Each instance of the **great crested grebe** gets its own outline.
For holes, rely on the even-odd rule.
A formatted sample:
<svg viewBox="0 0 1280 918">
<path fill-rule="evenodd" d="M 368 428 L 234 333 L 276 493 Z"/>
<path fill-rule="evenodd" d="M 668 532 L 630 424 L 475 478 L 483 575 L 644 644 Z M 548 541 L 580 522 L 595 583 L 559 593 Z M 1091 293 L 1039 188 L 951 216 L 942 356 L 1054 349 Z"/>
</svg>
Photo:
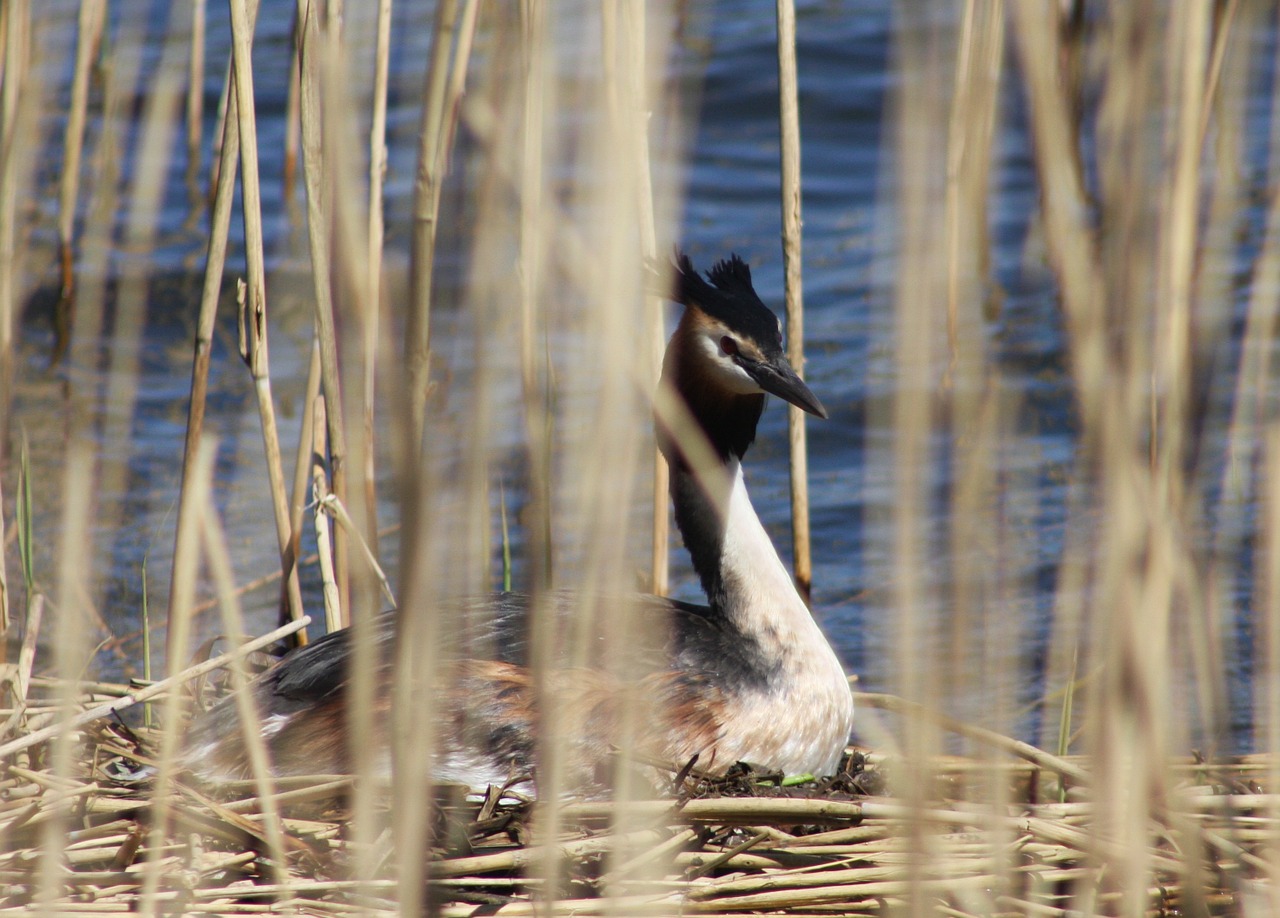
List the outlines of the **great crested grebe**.
<svg viewBox="0 0 1280 918">
<path fill-rule="evenodd" d="M 680 253 L 674 263 L 669 298 L 686 307 L 663 360 L 662 384 L 679 396 L 700 436 L 675 435 L 681 423 L 657 423 L 658 442 L 670 465 L 675 518 L 710 604 L 701 606 L 654 596 L 628 597 L 658 640 L 637 652 L 647 674 L 628 686 L 607 673 L 579 668 L 563 670 L 551 682 L 561 728 L 568 744 L 568 787 L 588 788 L 612 749 L 628 741 L 647 758 L 678 768 L 696 756 L 698 769 L 717 775 L 740 761 L 791 774 L 831 774 L 837 768 L 852 725 L 853 701 L 845 673 L 798 591 L 749 501 L 740 464 L 756 433 L 767 392 L 824 419 L 827 412 L 784 357 L 780 323 L 754 292 L 748 266 L 735 255 L 714 265 L 704 280 Z M 523 665 L 528 596 L 510 593 L 460 600 L 469 619 L 484 618 L 491 656 L 462 660 L 451 669 L 449 689 L 438 695 L 436 780 L 479 788 L 490 784 L 532 787 L 537 719 L 528 672 Z M 347 770 L 345 687 L 351 645 L 348 631 L 335 631 L 296 651 L 250 685 L 277 775 L 342 773 Z M 249 767 L 234 699 L 228 695 L 195 720 L 189 733 L 183 762 L 196 775 L 211 780 L 248 776 Z M 390 649 L 395 640 L 394 616 L 386 613 L 375 628 L 383 665 L 375 722 L 383 738 L 389 703 Z M 643 699 L 645 717 L 629 737 L 618 736 L 618 708 L 626 697 Z M 579 597 L 557 592 L 554 601 L 570 615 Z M 389 753 L 379 760 L 389 770 Z"/>
</svg>

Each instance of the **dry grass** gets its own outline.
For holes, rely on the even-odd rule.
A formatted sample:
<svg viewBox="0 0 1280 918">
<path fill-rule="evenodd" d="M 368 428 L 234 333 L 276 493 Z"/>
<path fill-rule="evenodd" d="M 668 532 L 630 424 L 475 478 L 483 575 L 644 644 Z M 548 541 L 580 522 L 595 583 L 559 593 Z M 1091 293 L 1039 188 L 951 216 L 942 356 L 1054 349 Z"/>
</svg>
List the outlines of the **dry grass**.
<svg viewBox="0 0 1280 918">
<path fill-rule="evenodd" d="M 658 589 L 666 582 L 666 485 L 647 436 L 662 314 L 642 283 L 644 261 L 673 237 L 679 193 L 667 164 L 681 160 L 686 129 L 667 65 L 685 22 L 669 4 L 627 0 L 566 16 L 563 5 L 438 0 L 429 53 L 408 78 L 388 72 L 397 8 L 299 1 L 285 139 L 301 138 L 310 325 L 297 365 L 310 366 L 296 443 L 284 444 L 268 336 L 278 328 L 262 189 L 290 177 L 261 175 L 254 80 L 273 63 L 250 53 L 257 4 L 232 0 L 234 55 L 206 65 L 227 74 L 209 201 L 194 193 L 193 222 L 208 234 L 201 299 L 187 304 L 193 357 L 186 448 L 168 583 L 162 680 L 151 686 L 90 682 L 108 591 L 94 576 L 99 526 L 121 519 L 153 265 L 173 157 L 201 149 L 206 4 L 177 5 L 164 25 L 80 0 L 77 31 L 39 6 L 15 0 L 0 7 L 0 425 L 8 443 L 46 419 L 13 413 L 21 310 L 47 268 L 57 279 L 54 355 L 64 360 L 60 460 L 35 486 L 60 507 L 47 531 L 29 531 L 31 470 L 6 445 L 0 615 L 15 648 L 0 666 L 0 908 L 46 912 L 347 913 L 871 913 L 969 915 L 1280 913 L 1280 448 L 1273 375 L 1280 259 L 1280 198 L 1251 205 L 1247 181 L 1262 155 L 1273 187 L 1280 139 L 1248 137 L 1250 103 L 1280 104 L 1254 35 L 1274 36 L 1273 15 L 1258 3 L 1042 5 L 966 0 L 953 23 L 940 3 L 899 6 L 879 238 L 895 274 L 885 341 L 895 386 L 866 413 L 891 444 L 867 461 L 889 483 L 892 619 L 892 694 L 861 695 L 859 728 L 874 751 L 837 779 L 788 789 L 754 775 L 718 783 L 686 775 L 669 799 L 655 801 L 622 779 L 610 804 L 569 801 L 559 794 L 557 722 L 549 713 L 542 738 L 544 803 L 465 802 L 429 785 L 434 722 L 419 698 L 445 661 L 440 647 L 474 623 L 448 618 L 439 600 L 492 586 L 499 493 L 519 495 L 524 585 L 534 594 L 533 660 L 541 709 L 554 713 L 550 661 L 563 643 L 574 660 L 626 674 L 634 621 L 578 619 L 560 634 L 540 597 L 547 588 L 629 589 L 642 556 Z M 252 650 L 321 617 L 363 631 L 383 602 L 377 492 L 391 486 L 399 503 L 399 653 L 393 690 L 397 772 L 391 785 L 375 781 L 368 723 L 353 719 L 355 775 L 273 782 L 259 753 L 252 783 L 213 800 L 172 769 L 195 679 L 228 664 L 235 684 Z M 1026 256 L 1052 275 L 1077 442 L 1047 661 L 1022 654 L 1024 523 L 1039 493 L 1013 460 L 1023 404 L 999 351 L 1001 298 L 988 235 L 1000 198 L 1000 155 L 1022 142 L 1039 193 Z M 213 345 L 237 332 L 219 303 L 229 276 L 244 275 L 239 329 L 262 446 L 260 491 L 280 557 L 282 629 L 193 670 L 201 607 L 217 607 L 233 639 L 246 630 L 212 477 L 217 445 L 204 427 Z M 790 3 L 779 3 L 786 266 L 793 349 L 800 340 L 798 162 Z M 411 79 L 420 106 L 410 227 L 384 228 L 384 157 L 393 80 Z M 1252 673 L 1254 757 L 1228 757 L 1232 672 Z M 36 208 L 29 192 L 42 157 L 61 156 L 56 217 Z M 318 537 L 326 584 L 314 609 L 298 583 L 304 540 Z M 806 580 L 803 433 L 795 429 L 798 575 Z M 366 711 L 375 690 L 372 651 L 359 641 L 352 707 Z M 1039 747 L 1026 742 L 1022 687 L 1041 682 Z M 117 781 L 121 759 L 156 766 L 152 784 Z M 386 238 L 412 253 L 401 299 Z M 445 231 L 467 267 L 441 282 Z M 151 703 L 161 726 L 139 730 L 128 708 Z M 64 68 L 68 92 L 40 83 Z M 633 509 L 658 507 L 651 532 Z M 1248 611 L 1231 590 L 1252 584 Z"/>
<path fill-rule="evenodd" d="M 1065 915 L 1085 901 L 1100 914 L 1115 914 L 1123 892 L 1112 888 L 1109 864 L 1132 855 L 1121 840 L 1096 833 L 1097 807 L 1079 792 L 1092 778 L 1087 760 L 1005 762 L 996 774 L 1005 791 L 998 806 L 973 800 L 992 785 L 989 766 L 967 758 L 931 760 L 932 784 L 907 798 L 894 793 L 915 769 L 883 756 L 851 752 L 842 775 L 823 781 L 780 787 L 778 777 L 745 772 L 717 780 L 685 776 L 669 799 L 569 803 L 561 808 L 554 880 L 540 875 L 535 811 L 531 804 L 496 798 L 465 802 L 458 791 L 440 787 L 430 809 L 433 842 L 421 893 L 437 915 L 468 915 L 485 906 L 497 914 L 696 914 L 880 912 L 918 900 L 934 915 Z M 19 911 L 40 903 L 62 915 L 136 910 L 150 870 L 166 878 L 152 903 L 166 912 L 244 914 L 285 907 L 308 915 L 399 914 L 399 886 L 386 837 L 363 843 L 352 834 L 353 777 L 326 775 L 281 779 L 269 797 L 255 780 L 224 785 L 216 793 L 177 782 L 164 801 L 171 829 L 161 837 L 150 832 L 159 802 L 154 784 L 128 774 L 154 747 L 159 737 L 100 718 L 79 718 L 74 740 L 83 766 L 63 780 L 40 767 L 49 745 L 28 746 L 30 768 L 11 758 L 0 791 L 0 828 L 8 844 L 0 859 L 0 910 Z M 1267 844 L 1279 829 L 1276 794 L 1263 785 L 1275 766 L 1266 756 L 1250 756 L 1210 765 L 1189 759 L 1166 762 L 1176 809 L 1154 818 L 1143 854 L 1151 865 L 1151 881 L 1137 897 L 1140 914 L 1257 914 L 1268 888 Z M 57 866 L 58 894 L 42 903 L 31 881 L 42 829 L 67 809 L 75 815 Z M 56 685 L 43 680 L 34 688 L 28 713 L 49 709 Z M 378 879 L 352 880 L 351 865 L 367 858 L 385 866 Z M 398 805 L 392 787 L 380 783 L 367 798 L 381 812 Z M 97 686 L 79 702 L 87 708 L 130 687 Z M 1076 800 L 1056 802 L 1061 772 L 1070 772 Z M 901 705 L 885 697 L 859 696 L 869 706 Z M 1192 859 L 1201 882 L 1192 888 L 1183 881 Z M 1001 748 L 1014 748 L 1010 739 L 983 737 Z M 918 836 L 929 856 L 921 863 Z"/>
</svg>

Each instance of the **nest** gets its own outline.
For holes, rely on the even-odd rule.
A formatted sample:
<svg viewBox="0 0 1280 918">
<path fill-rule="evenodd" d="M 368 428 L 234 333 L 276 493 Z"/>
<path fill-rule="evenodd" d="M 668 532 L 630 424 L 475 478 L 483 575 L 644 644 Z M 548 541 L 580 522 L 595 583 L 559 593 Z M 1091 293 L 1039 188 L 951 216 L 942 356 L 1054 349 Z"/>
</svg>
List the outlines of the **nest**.
<svg viewBox="0 0 1280 918">
<path fill-rule="evenodd" d="M 1241 914 L 1272 896 L 1267 854 L 1280 836 L 1280 800 L 1263 787 L 1275 764 L 1255 756 L 1213 764 L 1193 759 L 1169 764 L 1171 806 L 1145 830 L 1141 847 L 1103 833 L 1098 805 L 1061 773 L 1087 777 L 1087 763 L 1077 758 L 1044 762 L 947 757 L 914 764 L 851 750 L 836 777 L 795 781 L 743 767 L 715 779 L 690 768 L 675 777 L 670 798 L 632 802 L 566 801 L 547 808 L 496 790 L 480 799 L 437 787 L 428 819 L 426 868 L 405 880 L 390 828 L 358 832 L 355 806 L 368 807 L 366 825 L 388 827 L 398 803 L 390 787 L 356 787 L 348 775 L 281 780 L 267 807 L 251 781 L 210 790 L 152 777 L 146 766 L 156 737 L 109 714 L 82 725 L 69 737 L 76 749 L 74 774 L 60 776 L 50 767 L 56 739 L 36 742 L 3 760 L 0 781 L 0 911 L 24 911 L 39 903 L 61 915 L 159 910 L 167 914 L 254 914 L 284 910 L 310 915 L 401 914 L 407 894 L 437 915 L 614 914 L 875 914 L 909 905 L 940 915 L 1060 915 L 1085 904 L 1097 914 Z M 1120 866 L 1136 860 L 1152 882 L 1135 892 Z M 82 698 L 86 710 L 126 688 L 95 686 Z M 27 714 L 49 709 L 36 699 Z"/>
</svg>

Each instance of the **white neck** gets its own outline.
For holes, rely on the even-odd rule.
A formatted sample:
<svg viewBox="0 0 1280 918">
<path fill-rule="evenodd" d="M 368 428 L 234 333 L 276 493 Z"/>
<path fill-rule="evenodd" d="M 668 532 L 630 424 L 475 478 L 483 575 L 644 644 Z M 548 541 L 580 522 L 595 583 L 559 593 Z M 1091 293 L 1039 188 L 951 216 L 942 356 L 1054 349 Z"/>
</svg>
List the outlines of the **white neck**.
<svg viewBox="0 0 1280 918">
<path fill-rule="evenodd" d="M 826 643 L 751 503 L 740 464 L 731 460 L 726 470 L 731 477 L 728 499 L 724 510 L 725 522 L 720 568 L 727 609 L 723 610 L 745 632 L 760 639 L 767 649 L 781 639 L 782 649 L 795 644 L 784 639 L 799 633 L 816 636 Z"/>
<path fill-rule="evenodd" d="M 742 748 L 724 751 L 747 761 L 777 760 L 788 772 L 828 773 L 835 768 L 852 723 L 852 698 L 842 666 L 808 609 L 750 502 L 740 466 L 735 460 L 726 470 L 732 475 L 720 564 L 726 615 L 746 635 L 756 640 L 765 658 L 779 668 L 770 689 L 737 711 L 740 722 L 734 733 L 744 738 Z M 803 698 L 807 704 L 798 707 L 792 699 Z"/>
</svg>

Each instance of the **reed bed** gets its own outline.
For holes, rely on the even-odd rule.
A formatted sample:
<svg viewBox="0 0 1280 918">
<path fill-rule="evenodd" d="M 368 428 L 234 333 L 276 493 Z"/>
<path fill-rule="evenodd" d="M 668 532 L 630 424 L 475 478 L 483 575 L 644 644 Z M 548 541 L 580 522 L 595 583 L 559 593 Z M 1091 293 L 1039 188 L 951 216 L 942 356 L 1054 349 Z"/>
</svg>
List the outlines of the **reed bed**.
<svg viewBox="0 0 1280 918">
<path fill-rule="evenodd" d="M 172 4 L 160 23 L 134 3 L 0 4 L 0 422 L 3 506 L 0 515 L 0 910 L 62 914 L 517 914 L 1270 915 L 1280 913 L 1280 406 L 1275 347 L 1280 281 L 1280 92 L 1275 75 L 1276 11 L 1265 3 L 898 3 L 888 28 L 879 196 L 856 247 L 876 250 L 857 321 L 866 361 L 824 374 L 837 433 L 809 442 L 799 411 L 790 418 L 795 575 L 820 612 L 835 604 L 822 577 L 834 550 L 808 529 L 814 494 L 861 539 L 856 555 L 885 557 L 859 597 L 871 613 L 854 748 L 837 776 L 699 775 L 694 764 L 658 789 L 633 780 L 635 750 L 620 748 L 610 795 L 585 801 L 563 793 L 554 661 L 633 678 L 637 628 L 625 602 L 560 623 L 544 598 L 552 588 L 610 595 L 669 583 L 666 473 L 649 437 L 665 316 L 645 277 L 679 231 L 700 98 L 717 49 L 697 3 L 297 2 L 288 26 L 253 0 Z M 276 779 L 257 745 L 250 782 L 198 787 L 174 765 L 192 712 L 272 663 L 265 650 L 348 624 L 357 635 L 351 709 L 372 710 L 379 676 L 368 629 L 386 607 L 399 624 L 389 709 L 394 777 L 379 776 L 371 718 L 351 718 L 352 774 Z M 531 679 L 541 712 L 539 802 L 433 786 L 431 693 L 477 625 L 447 600 L 508 583 L 532 594 Z M 831 330 L 831 293 L 801 256 L 807 29 L 826 10 L 781 1 L 758 8 L 777 36 L 782 279 L 793 364 L 804 366 L 803 278 Z M 182 351 L 182 452 L 140 435 L 148 362 Z M 1044 460 L 1034 430 L 1044 390 L 1059 392 L 1070 455 Z M 839 495 L 807 489 L 809 456 L 840 452 Z M 1056 497 L 1066 493 L 1049 563 L 1035 560 Z M 743 243 L 738 226 L 714 227 L 714 258 Z M 141 512 L 143 483 L 172 473 L 172 488 Z M 152 513 L 145 551 L 127 544 L 135 512 Z"/>
<path fill-rule="evenodd" d="M 1067 915 L 1084 900 L 1099 914 L 1113 914 L 1120 897 L 1105 877 L 1120 842 L 1092 831 L 1097 806 L 1083 792 L 1094 778 L 1088 760 L 1079 756 L 1046 762 L 1007 757 L 994 771 L 1006 790 L 1000 806 L 976 804 L 971 791 L 990 785 L 992 764 L 956 756 L 933 760 L 931 788 L 909 800 L 896 787 L 910 772 L 892 757 L 850 749 L 839 776 L 796 783 L 746 770 L 718 779 L 672 775 L 671 795 L 651 800 L 567 802 L 561 809 L 554 896 L 538 875 L 533 804 L 508 794 L 466 798 L 463 789 L 438 788 L 431 809 L 434 831 L 421 891 L 433 914 L 627 914 L 883 913 L 919 896 L 933 915 Z M 158 839 L 150 830 L 157 803 L 152 780 L 137 771 L 152 760 L 158 734 L 103 716 L 75 721 L 81 769 L 63 780 L 42 767 L 50 749 L 47 739 L 9 758 L 0 792 L 0 823 L 9 845 L 0 856 L 0 910 L 18 912 L 37 905 L 64 915 L 137 911 L 149 863 L 159 863 L 168 881 L 154 904 L 169 914 L 255 914 L 283 909 L 306 915 L 399 914 L 396 876 L 354 882 L 349 866 L 361 857 L 389 858 L 386 837 L 365 852 L 350 830 L 354 775 L 318 775 L 281 779 L 267 802 L 255 781 L 231 782 L 212 790 L 179 782 L 169 788 L 170 831 Z M 1275 764 L 1259 754 L 1210 763 L 1189 759 L 1167 762 L 1178 811 L 1153 818 L 1147 852 L 1154 871 L 1141 905 L 1144 914 L 1252 914 L 1267 899 L 1272 869 L 1266 846 L 1280 828 L 1279 795 L 1266 782 Z M 41 827 L 74 814 L 58 865 L 59 895 L 42 901 L 31 881 Z M 78 705 L 88 711 L 140 695 L 134 685 L 82 686 Z M 25 713 L 35 720 L 57 709 L 57 683 L 43 678 L 33 684 Z M 903 872 L 919 855 L 906 825 L 923 830 L 929 860 L 910 881 Z M 397 805 L 391 784 L 382 782 L 369 797 L 380 810 Z M 897 698 L 862 695 L 867 706 L 902 708 Z M 279 813 L 280 839 L 267 838 L 270 813 Z M 1202 883 L 1190 889 L 1184 879 L 1193 866 Z M 1015 749 L 1012 739 L 990 737 L 992 745 Z M 1059 803 L 1065 771 L 1071 792 Z"/>
</svg>

